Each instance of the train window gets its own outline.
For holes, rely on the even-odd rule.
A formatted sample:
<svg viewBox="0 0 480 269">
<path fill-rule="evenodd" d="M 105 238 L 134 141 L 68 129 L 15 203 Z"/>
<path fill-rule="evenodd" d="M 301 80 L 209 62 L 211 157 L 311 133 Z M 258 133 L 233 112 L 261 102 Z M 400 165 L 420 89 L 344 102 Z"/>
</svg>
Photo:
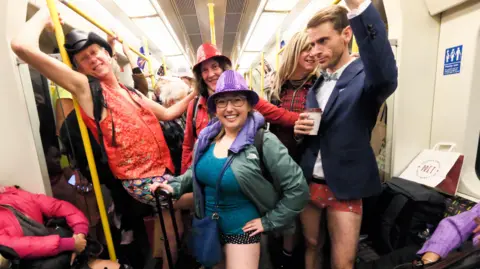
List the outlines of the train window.
<svg viewBox="0 0 480 269">
<path fill-rule="evenodd" d="M 479 136 L 479 142 L 477 146 L 477 152 L 476 161 L 475 170 L 478 178 L 480 179 L 480 133 Z"/>
</svg>

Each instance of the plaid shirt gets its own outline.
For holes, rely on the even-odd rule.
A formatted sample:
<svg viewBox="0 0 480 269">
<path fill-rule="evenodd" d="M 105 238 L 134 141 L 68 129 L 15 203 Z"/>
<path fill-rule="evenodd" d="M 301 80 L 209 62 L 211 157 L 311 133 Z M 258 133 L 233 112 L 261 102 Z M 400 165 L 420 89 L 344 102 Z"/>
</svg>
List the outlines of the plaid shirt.
<svg viewBox="0 0 480 269">
<path fill-rule="evenodd" d="M 305 110 L 306 100 L 308 90 L 312 87 L 318 77 L 312 76 L 299 88 L 297 89 L 292 86 L 290 82 L 286 82 L 282 87 L 280 95 L 280 101 L 276 100 L 271 102 L 278 106 L 286 109 L 290 111 L 300 113 Z M 294 138 L 293 132 L 293 128 L 288 128 L 278 125 L 273 125 L 272 123 L 270 129 L 280 140 L 287 148 L 291 156 L 294 160 L 298 162 L 302 151 L 298 145 Z"/>
<path fill-rule="evenodd" d="M 302 88 L 296 89 L 292 86 L 290 82 L 285 83 L 282 88 L 280 95 L 280 102 L 279 107 L 282 107 L 291 111 L 300 113 L 305 110 L 306 98 L 308 91 L 313 85 L 316 80 L 316 76 L 312 76 L 309 80 L 305 82 Z"/>
</svg>

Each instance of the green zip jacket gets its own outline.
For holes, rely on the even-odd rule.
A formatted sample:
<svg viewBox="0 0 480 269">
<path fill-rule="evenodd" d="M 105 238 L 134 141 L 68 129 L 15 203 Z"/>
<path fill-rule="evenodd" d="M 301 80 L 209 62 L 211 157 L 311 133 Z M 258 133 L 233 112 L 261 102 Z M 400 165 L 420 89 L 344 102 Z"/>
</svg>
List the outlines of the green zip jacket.
<svg viewBox="0 0 480 269">
<path fill-rule="evenodd" d="M 262 176 L 258 152 L 253 144 L 253 138 L 258 128 L 254 131 L 247 132 L 247 141 L 237 153 L 233 152 L 232 147 L 229 154 L 236 154 L 231 164 L 231 168 L 243 193 L 254 203 L 260 213 L 264 231 L 274 231 L 283 230 L 294 227 L 294 220 L 308 202 L 309 198 L 309 189 L 300 167 L 293 161 L 286 148 L 274 134 L 265 131 L 263 143 L 263 160 L 265 168 L 270 174 L 273 181 L 272 184 Z M 168 183 L 174 188 L 174 196 L 178 198 L 185 193 L 194 192 L 196 217 L 200 218 L 204 217 L 202 210 L 203 195 L 193 187 L 193 172 L 192 168 L 195 163 L 182 175 L 173 179 Z M 195 146 L 193 160 L 199 160 L 195 155 L 202 151 L 196 148 L 208 148 L 210 142 L 205 142 L 206 146 L 201 143 L 212 140 L 200 139 Z M 208 136 L 215 137 L 216 133 L 214 132 Z M 215 126 L 208 126 L 207 128 L 215 128 Z M 202 133 L 208 133 L 208 130 Z"/>
</svg>

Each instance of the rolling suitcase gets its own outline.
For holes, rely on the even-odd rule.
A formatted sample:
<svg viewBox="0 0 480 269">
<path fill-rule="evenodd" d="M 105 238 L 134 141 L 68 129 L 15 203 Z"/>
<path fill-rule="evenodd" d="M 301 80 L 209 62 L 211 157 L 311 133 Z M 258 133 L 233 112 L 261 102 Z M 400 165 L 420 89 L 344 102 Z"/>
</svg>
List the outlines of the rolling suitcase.
<svg viewBox="0 0 480 269">
<path fill-rule="evenodd" d="M 164 246 L 166 251 L 167 259 L 168 264 L 170 269 L 174 269 L 175 265 L 172 258 L 170 246 L 167 234 L 164 218 L 162 214 L 162 210 L 160 197 L 163 197 L 167 201 L 168 207 L 169 212 L 172 220 L 175 234 L 176 243 L 178 251 L 180 248 L 181 242 L 177 224 L 175 213 L 175 211 L 173 207 L 172 194 L 160 189 L 157 189 L 154 194 L 160 222 L 161 226 L 162 233 L 164 238 Z"/>
</svg>

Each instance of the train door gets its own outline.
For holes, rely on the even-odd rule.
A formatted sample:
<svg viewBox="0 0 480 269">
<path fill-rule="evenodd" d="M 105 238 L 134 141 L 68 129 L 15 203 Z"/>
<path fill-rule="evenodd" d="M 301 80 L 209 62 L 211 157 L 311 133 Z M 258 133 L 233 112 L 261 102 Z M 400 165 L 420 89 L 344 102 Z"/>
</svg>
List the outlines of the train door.
<svg viewBox="0 0 480 269">
<path fill-rule="evenodd" d="M 458 152 L 464 154 L 465 158 L 462 170 L 461 179 L 457 194 L 473 200 L 480 200 L 480 181 L 477 175 L 478 167 L 478 137 L 480 129 L 480 22 L 480 1 L 468 1 L 442 13 L 441 19 L 437 69 L 430 146 L 440 142 L 451 142 L 456 143 Z"/>
<path fill-rule="evenodd" d="M 43 180 L 47 194 L 51 194 L 51 190 L 49 177 L 44 152 L 44 145 L 55 143 L 55 134 L 53 129 L 53 137 L 54 138 L 43 141 L 42 140 L 41 132 L 43 131 L 46 137 L 52 134 L 47 130 L 51 129 L 47 127 L 48 123 L 48 118 L 51 112 L 50 98 L 45 98 L 46 95 L 41 93 L 45 90 L 46 79 L 34 70 L 30 70 L 29 66 L 23 62 L 19 62 L 18 67 L 26 105 L 27 107 L 31 130 L 34 140 L 36 152 L 40 167 Z M 42 118 L 45 118 L 45 124 L 41 124 L 41 120 L 39 116 L 39 111 L 42 111 Z"/>
</svg>

